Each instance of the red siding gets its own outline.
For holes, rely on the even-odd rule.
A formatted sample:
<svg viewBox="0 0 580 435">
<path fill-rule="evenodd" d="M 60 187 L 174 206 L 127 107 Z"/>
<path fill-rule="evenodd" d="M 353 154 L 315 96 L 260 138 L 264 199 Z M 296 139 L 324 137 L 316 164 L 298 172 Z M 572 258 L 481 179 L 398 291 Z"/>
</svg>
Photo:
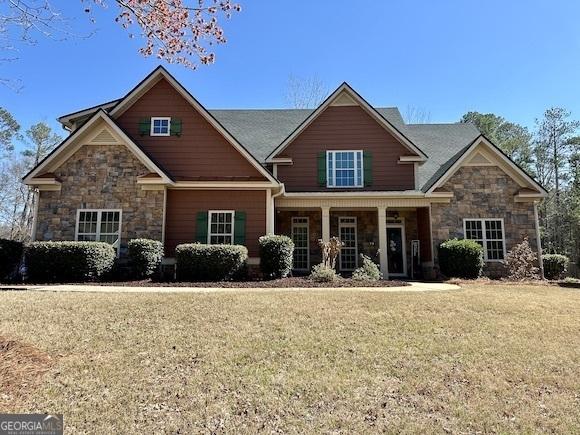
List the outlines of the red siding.
<svg viewBox="0 0 580 435">
<path fill-rule="evenodd" d="M 363 110 L 358 106 L 330 106 L 290 144 L 278 157 L 293 157 L 293 166 L 278 166 L 278 178 L 285 183 L 286 191 L 336 191 L 318 185 L 317 166 L 317 153 L 329 150 L 360 150 L 373 152 L 373 185 L 360 190 L 401 190 L 414 189 L 414 166 L 410 164 L 398 164 L 399 156 L 413 154 Z"/>
<path fill-rule="evenodd" d="M 183 190 L 167 190 L 167 201 L 165 237 L 166 255 L 172 256 L 177 245 L 183 243 L 191 243 L 195 241 L 197 212 L 211 210 L 233 210 L 246 212 L 246 245 L 249 251 L 249 256 L 254 257 L 259 256 L 258 245 L 258 238 L 266 233 L 266 191 L 205 191 Z"/>
<path fill-rule="evenodd" d="M 263 181 L 265 177 L 254 167 L 199 113 L 163 78 L 116 120 L 120 126 L 177 180 L 218 180 L 231 179 Z M 149 117 L 166 116 L 182 120 L 182 136 L 154 137 L 139 134 L 139 120 Z"/>
</svg>

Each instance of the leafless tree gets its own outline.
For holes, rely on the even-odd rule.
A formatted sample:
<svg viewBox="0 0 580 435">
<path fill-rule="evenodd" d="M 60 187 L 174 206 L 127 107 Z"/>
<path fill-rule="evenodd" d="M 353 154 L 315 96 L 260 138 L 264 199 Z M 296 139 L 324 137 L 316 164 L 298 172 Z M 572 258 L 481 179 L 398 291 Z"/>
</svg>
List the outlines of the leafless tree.
<svg viewBox="0 0 580 435">
<path fill-rule="evenodd" d="M 316 108 L 328 96 L 328 91 L 323 81 L 315 75 L 308 77 L 299 77 L 292 74 L 288 77 L 287 86 L 285 96 L 286 103 L 288 107 L 299 109 L 303 109 Z"/>
<path fill-rule="evenodd" d="M 90 20 L 95 21 L 93 5 L 103 8 L 112 3 L 119 9 L 115 21 L 126 29 L 136 27 L 146 44 L 138 50 L 144 56 L 155 56 L 168 62 L 181 64 L 195 70 L 199 64 L 209 64 L 215 61 L 213 46 L 226 43 L 224 32 L 217 19 L 222 17 L 230 18 L 232 14 L 241 10 L 240 6 L 230 0 L 80 0 Z M 88 37 L 94 34 L 94 29 L 82 36 L 73 30 L 70 22 L 54 5 L 52 0 L 0 0 L 0 62 L 15 60 L 19 44 L 34 44 L 37 38 L 46 38 L 60 40 L 72 37 Z M 0 78 L 0 84 L 13 84 L 13 80 L 6 78 Z M 128 34 L 133 37 L 133 33 Z"/>
<path fill-rule="evenodd" d="M 404 119 L 407 124 L 418 124 L 429 123 L 431 120 L 431 113 L 426 109 L 410 105 L 407 105 L 404 116 Z"/>
</svg>

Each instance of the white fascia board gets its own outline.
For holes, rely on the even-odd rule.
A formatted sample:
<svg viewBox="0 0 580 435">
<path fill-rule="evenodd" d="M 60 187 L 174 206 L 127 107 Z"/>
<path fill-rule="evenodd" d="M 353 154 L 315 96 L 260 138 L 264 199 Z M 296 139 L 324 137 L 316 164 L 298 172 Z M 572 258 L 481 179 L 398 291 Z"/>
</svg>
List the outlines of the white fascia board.
<svg viewBox="0 0 580 435">
<path fill-rule="evenodd" d="M 59 157 L 65 153 L 69 147 L 77 144 L 77 140 L 100 120 L 104 121 L 110 129 L 119 136 L 121 140 L 151 172 L 157 173 L 165 183 L 173 183 L 173 181 L 134 143 L 112 120 L 103 110 L 99 110 L 81 127 L 64 140 L 60 145 L 23 179 L 24 183 L 30 185 L 32 180 L 38 175 L 48 168 L 54 162 L 58 162 Z"/>
<path fill-rule="evenodd" d="M 519 167 L 508 157 L 502 152 L 491 142 L 485 137 L 485 136 L 481 135 L 475 139 L 471 145 L 455 163 L 441 176 L 427 192 L 428 194 L 432 193 L 437 188 L 442 186 L 464 163 L 473 150 L 480 145 L 484 145 L 498 160 L 507 164 L 510 169 L 524 179 L 544 196 L 547 194 L 546 190 L 538 183 Z"/>
</svg>

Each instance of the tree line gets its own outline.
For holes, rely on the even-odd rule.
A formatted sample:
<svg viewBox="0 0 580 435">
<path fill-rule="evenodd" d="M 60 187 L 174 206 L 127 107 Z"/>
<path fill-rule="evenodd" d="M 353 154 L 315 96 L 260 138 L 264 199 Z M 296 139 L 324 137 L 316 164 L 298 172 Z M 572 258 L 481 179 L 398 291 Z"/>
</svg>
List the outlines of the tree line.
<svg viewBox="0 0 580 435">
<path fill-rule="evenodd" d="M 460 122 L 473 124 L 489 139 L 503 150 L 511 159 L 532 176 L 548 191 L 548 195 L 540 204 L 538 209 L 542 244 L 545 253 L 558 253 L 566 255 L 574 262 L 580 263 L 580 121 L 574 120 L 568 110 L 556 106 L 546 110 L 540 118 L 536 119 L 533 131 L 529 131 L 526 127 L 508 121 L 502 117 L 489 113 L 468 112 L 461 118 Z"/>
<path fill-rule="evenodd" d="M 61 142 L 63 138 L 57 134 L 43 121 L 32 125 L 23 132 L 21 126 L 9 111 L 0 107 L 0 155 L 2 159 L 0 165 L 0 238 L 28 241 L 31 235 L 36 198 L 32 189 L 22 183 L 22 177 L 32 169 Z M 15 143 L 20 142 L 24 144 L 22 149 L 16 150 Z"/>
</svg>

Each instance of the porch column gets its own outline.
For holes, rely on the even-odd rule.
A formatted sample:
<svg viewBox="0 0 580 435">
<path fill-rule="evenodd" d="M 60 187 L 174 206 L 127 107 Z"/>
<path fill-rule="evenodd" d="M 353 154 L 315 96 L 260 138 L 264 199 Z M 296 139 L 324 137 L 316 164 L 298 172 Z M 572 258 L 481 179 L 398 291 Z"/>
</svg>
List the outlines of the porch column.
<svg viewBox="0 0 580 435">
<path fill-rule="evenodd" d="M 328 242 L 330 238 L 330 207 L 321 207 L 322 217 L 321 215 L 322 227 L 322 239 L 324 242 Z"/>
<path fill-rule="evenodd" d="M 388 272 L 387 248 L 386 215 L 386 207 L 377 207 L 378 217 L 379 244 L 380 254 L 380 269 L 385 279 L 389 279 Z"/>
<path fill-rule="evenodd" d="M 266 189 L 266 234 L 275 234 L 275 207 L 274 200 L 272 197 L 270 189 Z"/>
</svg>

